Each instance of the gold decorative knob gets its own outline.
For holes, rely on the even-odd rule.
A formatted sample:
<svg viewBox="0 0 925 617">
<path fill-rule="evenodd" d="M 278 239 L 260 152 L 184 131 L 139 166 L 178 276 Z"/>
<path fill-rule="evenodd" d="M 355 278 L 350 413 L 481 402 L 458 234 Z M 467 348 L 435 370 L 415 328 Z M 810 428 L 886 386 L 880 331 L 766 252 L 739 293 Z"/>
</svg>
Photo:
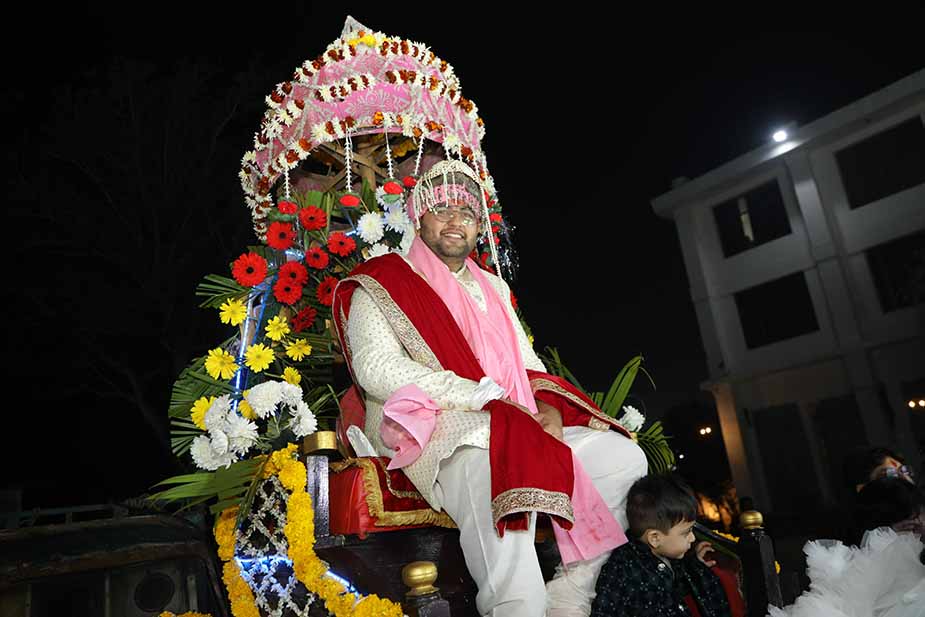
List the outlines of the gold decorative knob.
<svg viewBox="0 0 925 617">
<path fill-rule="evenodd" d="M 744 529 L 755 529 L 763 527 L 763 516 L 759 511 L 753 510 L 747 510 L 749 511 L 742 512 L 739 519 L 741 527 Z"/>
<path fill-rule="evenodd" d="M 405 585 L 411 589 L 405 595 L 412 597 L 424 595 L 437 592 L 439 590 L 432 584 L 436 581 L 438 573 L 436 565 L 432 562 L 428 561 L 418 561 L 407 564 L 402 570 L 402 579 Z"/>
<path fill-rule="evenodd" d="M 337 437 L 335 431 L 317 431 L 309 435 L 304 438 L 301 445 L 301 450 L 302 454 L 307 455 L 322 451 L 337 451 Z"/>
</svg>

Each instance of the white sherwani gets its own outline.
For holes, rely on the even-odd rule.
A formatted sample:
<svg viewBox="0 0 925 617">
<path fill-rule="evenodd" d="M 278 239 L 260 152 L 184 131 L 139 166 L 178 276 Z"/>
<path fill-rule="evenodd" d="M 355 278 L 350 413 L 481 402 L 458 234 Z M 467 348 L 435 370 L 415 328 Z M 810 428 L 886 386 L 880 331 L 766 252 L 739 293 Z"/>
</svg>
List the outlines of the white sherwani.
<svg viewBox="0 0 925 617">
<path fill-rule="evenodd" d="M 499 539 L 492 518 L 489 452 L 490 414 L 471 408 L 472 395 L 477 383 L 445 370 L 437 371 L 411 359 L 390 324 L 369 293 L 359 285 L 353 293 L 346 331 L 356 381 L 365 394 L 366 410 L 365 432 L 379 454 L 392 457 L 393 453 L 383 444 L 379 434 L 383 404 L 396 390 L 411 383 L 419 387 L 441 408 L 432 437 L 416 461 L 402 469 L 434 509 L 445 510 L 460 528 L 460 542 L 470 572 L 479 589 L 475 604 L 480 614 L 495 617 L 580 617 L 589 615 L 597 575 L 610 553 L 557 570 L 555 578 L 545 586 L 534 548 L 535 516 L 528 532 L 510 532 Z M 564 437 L 615 517 L 626 529 L 625 500 L 630 484 L 646 473 L 646 459 L 639 446 L 618 433 L 576 426 L 563 428 Z M 527 338 L 511 304 L 509 287 L 500 277 L 484 273 L 506 307 L 515 329 L 525 368 L 546 371 Z M 465 268 L 456 278 L 483 311 L 487 308 L 479 285 Z"/>
<path fill-rule="evenodd" d="M 433 508 L 440 511 L 442 504 L 433 489 L 441 461 L 449 457 L 457 447 L 468 445 L 488 449 L 490 415 L 470 408 L 470 401 L 477 382 L 459 377 L 450 371 L 435 371 L 411 359 L 394 333 L 386 317 L 377 307 L 374 301 L 361 286 L 353 294 L 347 328 L 347 337 L 351 351 L 353 372 L 366 397 L 366 420 L 364 431 L 379 454 L 391 457 L 395 454 L 383 444 L 379 434 L 383 403 L 400 387 L 410 384 L 420 387 L 442 410 L 437 417 L 436 427 L 430 441 L 417 461 L 402 469 Z M 522 358 L 526 369 L 545 371 L 545 367 L 534 351 L 510 302 L 510 289 L 501 277 L 485 272 L 487 278 L 502 299 L 515 328 Z M 461 274 L 454 275 L 482 310 L 486 310 L 486 304 L 480 287 L 465 267 Z"/>
</svg>

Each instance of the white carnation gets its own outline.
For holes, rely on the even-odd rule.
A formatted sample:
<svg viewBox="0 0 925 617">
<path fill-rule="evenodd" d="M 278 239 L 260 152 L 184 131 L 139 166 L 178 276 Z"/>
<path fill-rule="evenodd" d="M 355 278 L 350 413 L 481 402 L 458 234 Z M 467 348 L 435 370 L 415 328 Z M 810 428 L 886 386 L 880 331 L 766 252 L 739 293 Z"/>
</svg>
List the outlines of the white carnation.
<svg viewBox="0 0 925 617">
<path fill-rule="evenodd" d="M 367 260 L 376 257 L 390 253 L 390 248 L 386 245 L 381 243 L 377 243 L 368 248 L 368 253 Z"/>
<path fill-rule="evenodd" d="M 245 398 L 259 418 L 263 418 L 274 412 L 281 399 L 280 382 L 271 381 L 267 381 L 250 389 Z"/>
<path fill-rule="evenodd" d="M 317 429 L 317 421 L 314 415 L 308 406 L 303 400 L 299 402 L 292 414 L 292 417 L 289 425 L 295 436 L 301 438 L 314 433 Z"/>
<path fill-rule="evenodd" d="M 378 242 L 383 237 L 384 233 L 382 218 L 378 213 L 368 212 L 359 219 L 357 227 L 360 236 L 366 243 L 371 244 Z"/>
<path fill-rule="evenodd" d="M 623 406 L 624 415 L 618 420 L 618 423 L 631 432 L 635 432 L 642 428 L 645 422 L 645 416 L 634 407 L 630 406 Z"/>
</svg>

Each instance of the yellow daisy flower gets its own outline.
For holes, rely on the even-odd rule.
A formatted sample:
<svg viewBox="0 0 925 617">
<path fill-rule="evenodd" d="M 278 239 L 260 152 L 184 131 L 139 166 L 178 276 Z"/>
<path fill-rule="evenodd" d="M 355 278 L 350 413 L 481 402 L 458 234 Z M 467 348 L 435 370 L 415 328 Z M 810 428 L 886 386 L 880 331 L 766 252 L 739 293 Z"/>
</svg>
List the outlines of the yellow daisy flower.
<svg viewBox="0 0 925 617">
<path fill-rule="evenodd" d="M 266 327 L 267 336 L 272 340 L 278 342 L 282 340 L 284 336 L 291 332 L 285 317 L 277 315 L 269 321 Z"/>
<path fill-rule="evenodd" d="M 202 430 L 206 430 L 204 419 L 206 413 L 215 399 L 215 397 L 207 397 L 203 396 L 196 401 L 195 402 L 191 409 L 191 419 L 196 426 Z"/>
<path fill-rule="evenodd" d="M 274 358 L 274 354 L 271 349 L 262 344 L 258 343 L 253 345 L 248 348 L 245 354 L 245 364 L 252 370 L 259 373 L 269 367 Z"/>
<path fill-rule="evenodd" d="M 213 379 L 220 379 L 224 380 L 231 379 L 239 368 L 230 354 L 221 348 L 217 348 L 209 351 L 205 363 L 205 369 Z"/>
<path fill-rule="evenodd" d="M 311 355 L 312 349 L 311 345 L 304 339 L 301 338 L 286 346 L 286 354 L 292 359 L 296 361 L 300 361 L 304 359 L 305 356 Z"/>
<path fill-rule="evenodd" d="M 246 306 L 241 300 L 226 300 L 220 307 L 220 318 L 223 323 L 235 326 L 240 325 L 244 320 L 246 316 Z"/>
<path fill-rule="evenodd" d="M 295 385 L 299 385 L 302 379 L 301 375 L 298 370 L 292 367 L 286 367 L 283 373 L 283 377 L 285 381 L 291 384 Z"/>
<path fill-rule="evenodd" d="M 244 418 L 249 420 L 253 420 L 258 416 L 251 406 L 246 400 L 242 398 L 239 402 L 238 406 L 238 410 Z M 247 396 L 247 391 L 244 391 L 244 396 Z"/>
</svg>

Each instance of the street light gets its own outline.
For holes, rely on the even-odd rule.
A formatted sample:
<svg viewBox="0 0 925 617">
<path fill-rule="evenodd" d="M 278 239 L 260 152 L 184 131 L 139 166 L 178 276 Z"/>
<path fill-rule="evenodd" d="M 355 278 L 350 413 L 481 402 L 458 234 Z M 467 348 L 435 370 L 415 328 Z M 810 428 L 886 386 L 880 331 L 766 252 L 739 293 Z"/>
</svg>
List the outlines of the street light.
<svg viewBox="0 0 925 617">
<path fill-rule="evenodd" d="M 777 143 L 781 143 L 787 140 L 788 136 L 787 131 L 781 129 L 774 132 L 772 136 L 773 140 Z"/>
<path fill-rule="evenodd" d="M 925 399 L 920 399 L 918 402 L 918 406 L 921 407 L 925 407 Z"/>
<path fill-rule="evenodd" d="M 914 400 L 910 400 L 909 402 L 908 400 L 908 407 L 913 409 L 916 407 L 916 403 Z"/>
<path fill-rule="evenodd" d="M 700 429 L 699 432 L 702 435 L 706 435 L 711 433 L 712 432 L 712 428 L 708 426 Z"/>
</svg>

